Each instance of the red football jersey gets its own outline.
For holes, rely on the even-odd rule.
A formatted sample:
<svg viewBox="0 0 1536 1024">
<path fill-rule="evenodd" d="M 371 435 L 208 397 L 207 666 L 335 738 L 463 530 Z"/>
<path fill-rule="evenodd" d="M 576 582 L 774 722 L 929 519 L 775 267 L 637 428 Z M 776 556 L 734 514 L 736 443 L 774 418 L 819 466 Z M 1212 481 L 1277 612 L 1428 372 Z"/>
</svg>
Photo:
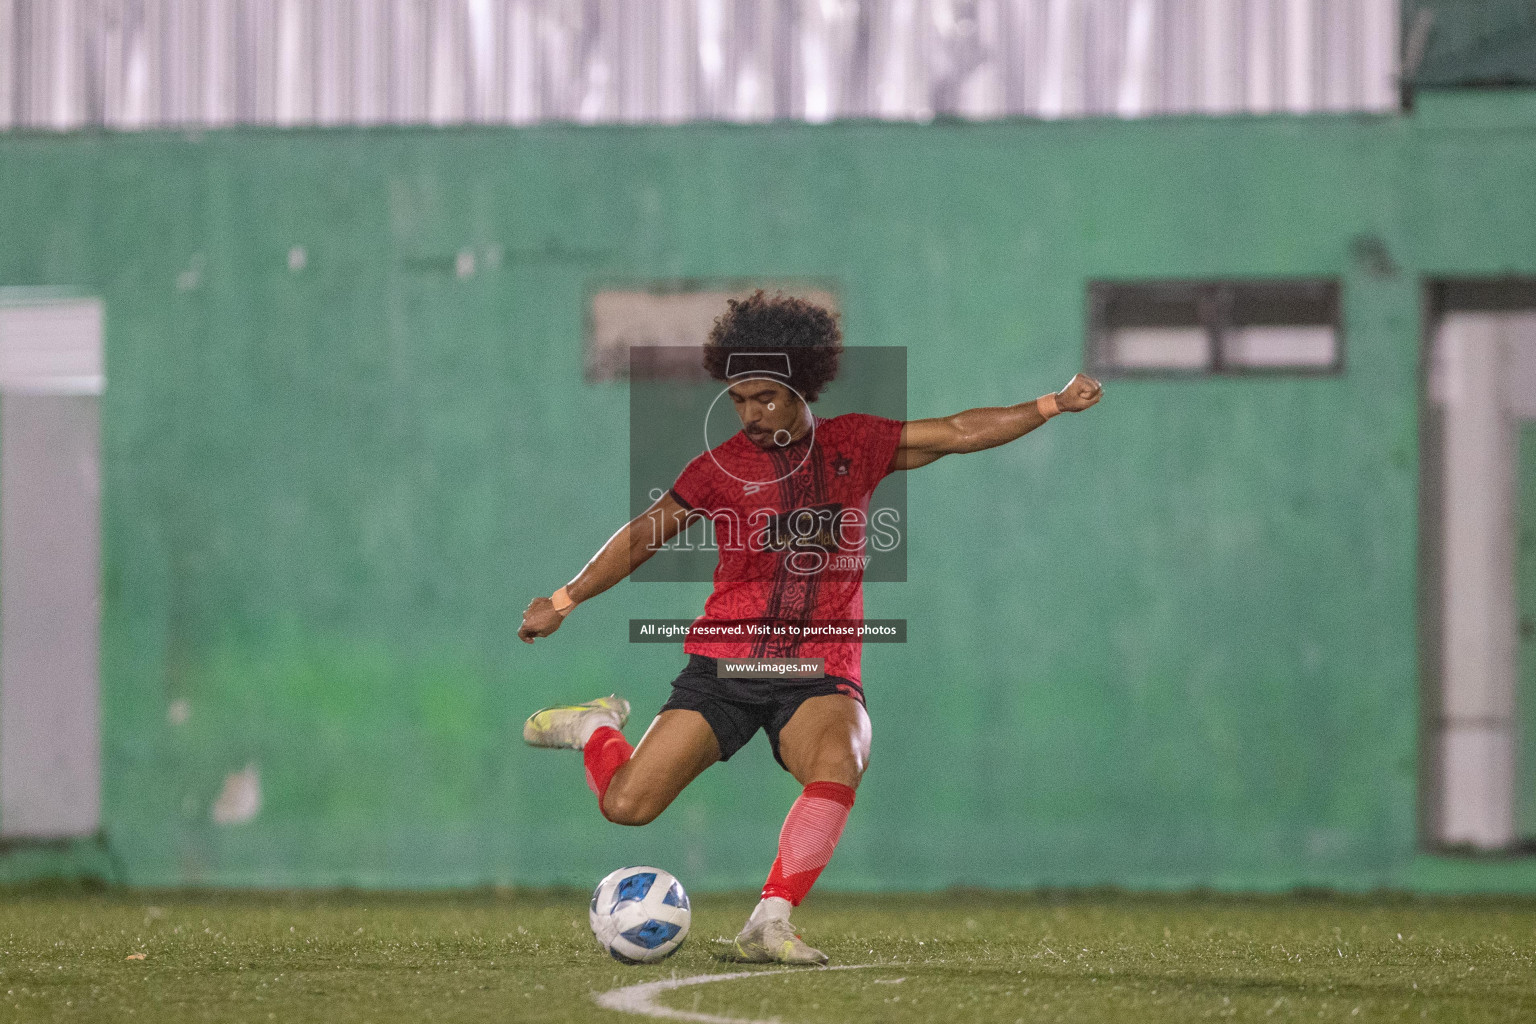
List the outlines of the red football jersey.
<svg viewBox="0 0 1536 1024">
<path fill-rule="evenodd" d="M 720 557 L 714 573 L 714 588 L 684 645 L 684 652 L 727 658 L 825 658 L 825 673 L 859 682 L 862 640 L 807 638 L 781 632 L 749 639 L 704 640 L 694 634 L 700 625 L 746 620 L 807 624 L 863 619 L 862 578 L 869 554 L 869 497 L 886 473 L 899 443 L 903 422 L 873 415 L 852 413 L 814 422 L 814 429 L 787 446 L 761 450 L 743 431 L 689 461 L 670 492 L 679 503 L 711 517 Z"/>
</svg>

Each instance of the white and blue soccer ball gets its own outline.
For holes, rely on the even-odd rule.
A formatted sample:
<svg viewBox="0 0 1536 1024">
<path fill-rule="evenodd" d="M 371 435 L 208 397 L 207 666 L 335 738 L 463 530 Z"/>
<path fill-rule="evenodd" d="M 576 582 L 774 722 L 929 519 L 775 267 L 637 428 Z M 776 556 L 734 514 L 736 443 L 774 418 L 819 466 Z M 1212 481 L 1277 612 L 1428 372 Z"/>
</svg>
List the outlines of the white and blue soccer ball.
<svg viewBox="0 0 1536 1024">
<path fill-rule="evenodd" d="M 666 871 L 650 866 L 620 868 L 606 876 L 594 892 L 590 906 L 590 924 L 595 937 L 614 959 L 627 964 L 654 963 L 666 958 L 679 948 L 688 934 L 691 918 L 689 899 L 679 881 Z"/>
</svg>

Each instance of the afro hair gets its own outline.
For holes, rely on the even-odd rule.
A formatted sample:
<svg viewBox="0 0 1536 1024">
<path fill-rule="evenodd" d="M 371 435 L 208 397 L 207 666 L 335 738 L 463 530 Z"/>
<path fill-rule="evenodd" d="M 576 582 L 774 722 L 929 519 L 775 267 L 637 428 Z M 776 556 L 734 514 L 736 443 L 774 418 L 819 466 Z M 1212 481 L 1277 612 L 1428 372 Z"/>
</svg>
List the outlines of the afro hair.
<svg viewBox="0 0 1536 1024">
<path fill-rule="evenodd" d="M 704 347 L 703 366 L 715 380 L 729 381 L 730 358 L 733 353 L 757 355 L 782 355 L 788 360 L 789 374 L 788 384 L 808 402 L 814 402 L 823 390 L 837 375 L 842 346 L 836 314 L 807 300 L 778 293 L 770 297 L 761 288 L 745 298 L 728 300 L 728 310 L 717 318 Z M 742 376 L 739 359 L 736 376 Z M 752 360 L 761 364 L 772 360 Z"/>
</svg>

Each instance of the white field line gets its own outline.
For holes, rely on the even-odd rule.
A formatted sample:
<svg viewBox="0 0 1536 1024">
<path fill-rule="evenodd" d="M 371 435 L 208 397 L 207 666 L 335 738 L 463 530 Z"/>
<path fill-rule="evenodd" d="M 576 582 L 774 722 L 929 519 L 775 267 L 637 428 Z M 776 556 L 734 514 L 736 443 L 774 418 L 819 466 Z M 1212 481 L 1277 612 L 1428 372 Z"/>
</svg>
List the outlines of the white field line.
<svg viewBox="0 0 1536 1024">
<path fill-rule="evenodd" d="M 766 1020 L 730 1017 L 671 1008 L 654 1003 L 654 998 L 663 993 L 684 987 L 784 973 L 803 973 L 863 969 L 882 965 L 867 964 L 817 968 L 796 967 L 762 971 L 703 974 L 637 984 L 593 994 L 597 1004 L 606 1009 L 663 1019 L 693 1022 L 697 1024 L 776 1024 L 777 1018 Z"/>
</svg>

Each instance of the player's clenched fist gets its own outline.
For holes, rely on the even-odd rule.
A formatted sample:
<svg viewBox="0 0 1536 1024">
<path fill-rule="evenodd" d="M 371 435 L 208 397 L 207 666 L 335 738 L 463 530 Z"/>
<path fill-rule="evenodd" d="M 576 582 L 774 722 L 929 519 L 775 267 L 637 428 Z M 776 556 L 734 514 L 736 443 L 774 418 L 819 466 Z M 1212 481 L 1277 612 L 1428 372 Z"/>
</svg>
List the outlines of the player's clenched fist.
<svg viewBox="0 0 1536 1024">
<path fill-rule="evenodd" d="M 556 631 L 563 621 L 563 616 L 556 610 L 551 598 L 541 596 L 533 599 L 523 614 L 522 624 L 518 631 L 519 638 L 528 643 L 532 643 L 535 638 L 547 636 Z"/>
<path fill-rule="evenodd" d="M 1102 386 L 1100 382 L 1082 373 L 1077 373 L 1064 389 L 1056 393 L 1057 402 L 1061 411 L 1077 412 L 1085 410 L 1098 402 L 1102 395 Z"/>
</svg>

